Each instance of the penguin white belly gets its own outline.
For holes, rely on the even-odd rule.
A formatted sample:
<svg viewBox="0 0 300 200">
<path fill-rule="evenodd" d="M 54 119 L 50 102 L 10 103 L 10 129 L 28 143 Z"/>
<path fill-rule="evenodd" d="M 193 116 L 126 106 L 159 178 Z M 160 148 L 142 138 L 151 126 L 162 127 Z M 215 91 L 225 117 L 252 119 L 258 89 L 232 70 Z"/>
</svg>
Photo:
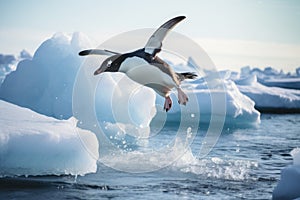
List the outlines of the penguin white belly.
<svg viewBox="0 0 300 200">
<path fill-rule="evenodd" d="M 158 85 L 166 87 L 172 89 L 170 88 L 176 87 L 176 85 L 171 76 L 161 71 L 158 67 L 151 65 L 143 59 L 139 57 L 134 56 L 126 59 L 123 61 L 119 69 L 120 72 L 124 72 L 130 78 L 136 82 L 137 82 L 143 85 Z M 152 89 L 156 89 L 158 88 L 154 88 Z"/>
</svg>

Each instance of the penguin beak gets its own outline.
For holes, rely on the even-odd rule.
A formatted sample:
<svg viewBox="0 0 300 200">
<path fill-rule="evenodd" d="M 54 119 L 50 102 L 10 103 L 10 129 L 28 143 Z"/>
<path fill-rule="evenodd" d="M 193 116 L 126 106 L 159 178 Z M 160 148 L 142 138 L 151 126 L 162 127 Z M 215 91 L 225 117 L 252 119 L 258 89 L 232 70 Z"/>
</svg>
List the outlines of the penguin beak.
<svg viewBox="0 0 300 200">
<path fill-rule="evenodd" d="M 103 73 L 104 71 L 102 68 L 102 67 L 98 68 L 94 73 L 94 75 L 97 75 Z"/>
</svg>

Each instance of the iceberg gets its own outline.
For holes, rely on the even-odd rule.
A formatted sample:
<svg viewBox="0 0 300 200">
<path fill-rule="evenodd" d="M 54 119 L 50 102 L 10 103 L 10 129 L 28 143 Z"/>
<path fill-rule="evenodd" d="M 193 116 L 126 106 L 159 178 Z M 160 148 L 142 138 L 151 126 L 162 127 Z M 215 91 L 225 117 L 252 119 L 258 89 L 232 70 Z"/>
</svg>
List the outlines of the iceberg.
<svg viewBox="0 0 300 200">
<path fill-rule="evenodd" d="M 292 72 L 285 73 L 281 70 L 280 72 L 275 69 L 271 67 L 267 67 L 263 70 L 256 68 L 252 69 L 248 66 L 246 67 L 241 68 L 241 77 L 252 77 L 255 75 L 257 78 L 257 82 L 258 82 L 266 86 L 273 87 L 277 87 L 291 89 L 300 89 L 300 68 L 295 69 L 295 73 L 290 73 Z"/>
<path fill-rule="evenodd" d="M 290 89 L 295 89 L 300 90 L 300 78 L 282 78 L 278 79 L 273 78 L 266 80 L 262 82 L 265 85 L 271 87 L 278 87 Z"/>
<path fill-rule="evenodd" d="M 75 33 L 71 36 L 61 33 L 57 33 L 51 38 L 43 42 L 31 58 L 26 52 L 22 53 L 24 59 L 18 63 L 16 70 L 7 75 L 3 83 L 0 88 L 0 99 L 32 110 L 41 114 L 59 119 L 67 119 L 73 116 L 77 111 L 73 110 L 74 85 L 81 74 L 86 73 L 89 78 L 84 81 L 80 82 L 81 89 L 78 96 L 84 102 L 89 95 L 84 92 L 89 86 L 90 82 L 94 84 L 95 100 L 87 103 L 95 105 L 95 111 L 99 121 L 103 122 L 104 127 L 112 127 L 110 123 L 116 124 L 121 122 L 123 126 L 129 126 L 133 125 L 138 128 L 138 133 L 148 128 L 151 121 L 156 112 L 163 112 L 160 105 L 163 105 L 163 99 L 155 94 L 151 89 L 138 86 L 130 80 L 119 74 L 101 76 L 93 76 L 93 71 L 98 67 L 101 60 L 98 56 L 88 58 L 90 65 L 83 71 L 80 69 L 84 63 L 84 59 L 78 56 L 78 52 L 83 49 L 90 48 L 91 44 L 88 38 L 81 33 Z M 212 116 L 226 117 L 225 123 L 237 126 L 241 124 L 255 124 L 260 122 L 259 112 L 255 111 L 253 101 L 246 96 L 239 92 L 234 82 L 228 79 L 229 73 L 221 74 L 224 81 L 218 85 L 208 89 L 202 79 L 213 79 L 213 77 L 204 77 L 196 81 L 187 83 L 185 87 L 193 87 L 189 95 L 194 97 L 196 103 L 191 105 L 199 107 L 199 111 L 201 116 L 201 122 L 208 123 Z M 166 120 L 180 122 L 180 105 L 174 103 L 172 108 Z M 188 63 L 173 67 L 178 70 L 184 70 L 193 68 L 197 64 L 189 57 Z M 211 106 L 212 100 L 214 96 L 215 105 L 222 101 L 222 105 L 215 107 Z M 175 102 L 176 97 L 172 96 Z M 221 85 L 222 90 L 218 89 Z M 120 80 L 124 81 L 120 84 Z"/>
<path fill-rule="evenodd" d="M 0 101 L 0 177 L 8 176 L 31 175 L 64 175 L 68 174 L 75 175 L 82 175 L 96 172 L 97 168 L 98 152 L 98 142 L 96 137 L 92 132 L 85 130 L 78 131 L 76 124 L 77 122 L 75 118 L 71 118 L 68 120 L 59 120 L 36 113 L 26 108 L 22 108 L 7 102 Z"/>
<path fill-rule="evenodd" d="M 25 52 L 21 52 L 21 56 L 24 58 L 18 64 L 16 70 L 8 74 L 5 79 L 0 88 L 0 99 L 4 100 L 23 107 L 29 108 L 39 113 L 61 119 L 69 119 L 72 115 L 72 93 L 74 81 L 79 67 L 82 61 L 77 52 L 82 48 L 86 48 L 90 45 L 87 38 L 82 33 L 74 33 L 71 37 L 65 34 L 57 33 L 51 38 L 43 42 L 32 57 Z"/>
<path fill-rule="evenodd" d="M 239 90 L 244 94 L 252 99 L 255 103 L 255 108 L 262 112 L 281 113 L 291 113 L 300 112 L 300 90 L 282 88 L 278 87 L 269 87 L 262 84 L 257 81 L 256 75 L 248 75 L 250 76 L 239 78 L 241 79 L 234 80 L 237 85 Z"/>
<path fill-rule="evenodd" d="M 281 176 L 280 180 L 278 184 L 275 188 L 273 192 L 273 198 L 274 200 L 281 199 L 296 199 L 300 198 L 300 186 L 299 182 L 300 178 L 300 148 L 296 148 L 291 151 L 291 154 L 293 158 L 293 165 L 288 166 L 281 170 Z"/>
<path fill-rule="evenodd" d="M 155 92 L 151 89 L 147 87 L 141 85 L 133 81 L 124 74 L 120 73 L 105 73 L 96 78 L 100 79 L 97 86 L 95 97 L 95 108 L 97 117 L 99 121 L 115 123 L 132 124 L 138 127 L 148 127 L 154 114 L 156 113 L 155 104 Z"/>
<path fill-rule="evenodd" d="M 98 76 L 91 76 L 92 72 L 85 72 L 86 68 L 83 67 L 78 74 L 77 80 L 74 86 L 73 99 L 73 109 L 74 115 L 80 122 L 78 126 L 96 133 L 101 149 L 105 147 L 107 142 L 125 150 L 130 150 L 137 147 L 137 144 L 141 138 L 148 138 L 150 134 L 150 130 L 149 125 L 156 112 L 155 104 L 155 92 L 149 88 L 136 83 L 123 74 L 121 73 L 105 73 Z M 89 64 L 86 70 L 93 70 Z M 103 154 L 103 149 L 100 150 Z"/>
<path fill-rule="evenodd" d="M 238 127 L 255 126 L 260 123 L 260 113 L 254 108 L 255 102 L 248 97 L 240 92 L 234 81 L 229 79 L 230 75 L 230 71 L 222 72 L 211 72 L 207 71 L 205 76 L 199 79 L 183 85 L 182 87 L 190 88 L 187 93 L 189 97 L 196 96 L 196 104 L 199 108 L 200 116 L 200 124 L 207 124 L 211 123 L 212 115 L 217 116 L 220 118 L 225 117 L 225 126 L 232 127 Z M 180 120 L 180 116 L 181 106 L 175 103 L 172 108 L 169 112 L 168 120 L 174 122 Z M 162 103 L 162 100 L 159 96 L 157 102 Z M 213 118 L 218 120 L 218 117 Z M 220 77 L 216 79 L 215 76 Z M 192 110 L 196 110 L 193 107 Z M 214 104 L 211 102 L 215 101 Z"/>
<path fill-rule="evenodd" d="M 7 75 L 16 68 L 15 65 L 17 61 L 15 57 L 16 56 L 10 55 L 6 55 L 0 54 L 0 87 L 1 85 L 4 80 L 6 76 Z"/>
<path fill-rule="evenodd" d="M 21 61 L 21 60 L 28 59 L 32 59 L 32 57 L 29 52 L 25 51 L 27 50 L 22 50 L 19 55 L 20 56 L 8 55 L 0 54 L 0 87 L 2 83 L 7 75 L 13 71 L 17 70 L 16 69 L 17 63 Z"/>
</svg>

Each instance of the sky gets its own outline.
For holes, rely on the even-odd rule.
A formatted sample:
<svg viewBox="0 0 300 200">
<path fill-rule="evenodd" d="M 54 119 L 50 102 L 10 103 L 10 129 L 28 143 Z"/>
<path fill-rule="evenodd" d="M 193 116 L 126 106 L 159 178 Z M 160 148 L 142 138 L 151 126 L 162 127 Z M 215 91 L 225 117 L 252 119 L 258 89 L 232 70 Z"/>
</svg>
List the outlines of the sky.
<svg viewBox="0 0 300 200">
<path fill-rule="evenodd" d="M 126 31 L 144 28 L 154 28 L 171 18 L 180 15 L 186 15 L 186 19 L 175 27 L 174 31 L 189 37 L 200 45 L 208 54 L 218 68 L 238 70 L 241 66 L 247 66 L 263 68 L 269 66 L 286 71 L 293 71 L 300 66 L 300 0 L 213 0 L 193 0 L 181 1 L 175 0 L 169 1 L 153 0 L 149 1 L 133 0 L 120 1 L 114 0 L 105 1 L 99 0 L 88 0 L 84 1 L 76 0 L 28 0 L 24 1 L 14 0 L 0 0 L 0 53 L 7 54 L 17 54 L 23 49 L 28 50 L 32 55 L 42 42 L 57 32 L 73 33 L 78 31 L 83 33 L 93 40 L 100 44 L 111 37 Z"/>
</svg>

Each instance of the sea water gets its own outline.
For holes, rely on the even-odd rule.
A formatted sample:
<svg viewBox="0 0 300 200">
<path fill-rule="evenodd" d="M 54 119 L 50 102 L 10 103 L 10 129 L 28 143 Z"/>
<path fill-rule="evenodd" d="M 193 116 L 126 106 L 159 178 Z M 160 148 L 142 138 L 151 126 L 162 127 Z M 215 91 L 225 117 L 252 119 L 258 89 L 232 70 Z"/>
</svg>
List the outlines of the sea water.
<svg viewBox="0 0 300 200">
<path fill-rule="evenodd" d="M 292 158 L 289 153 L 294 147 L 300 147 L 300 115 L 276 115 L 262 114 L 261 119 L 261 124 L 254 128 L 243 128 L 239 129 L 225 128 L 222 133 L 216 145 L 206 157 L 200 159 L 195 156 L 199 150 L 205 130 L 200 128 L 191 146 L 191 152 L 179 162 L 155 171 L 144 173 L 130 173 L 118 171 L 99 163 L 97 173 L 84 176 L 48 176 L 0 178 L 0 199 L 115 199 L 237 199 L 271 199 L 273 190 L 280 178 L 281 169 L 292 163 Z M 164 145 L 173 137 L 177 130 L 175 126 L 167 125 L 156 141 L 151 141 L 150 145 L 159 147 Z M 132 165 L 143 167 L 143 163 L 135 162 L 125 164 Z M 168 158 L 160 157 L 161 161 Z"/>
</svg>

